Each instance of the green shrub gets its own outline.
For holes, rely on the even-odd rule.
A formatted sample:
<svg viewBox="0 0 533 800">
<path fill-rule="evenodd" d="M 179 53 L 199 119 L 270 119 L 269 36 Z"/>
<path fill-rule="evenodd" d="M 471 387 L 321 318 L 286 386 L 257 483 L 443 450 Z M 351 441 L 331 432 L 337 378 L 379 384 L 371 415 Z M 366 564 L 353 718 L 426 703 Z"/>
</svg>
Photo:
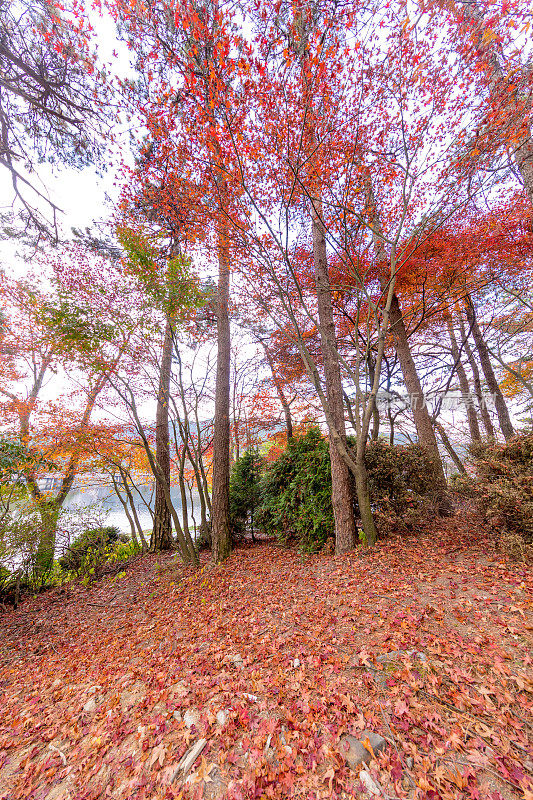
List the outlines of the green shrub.
<svg viewBox="0 0 533 800">
<path fill-rule="evenodd" d="M 455 488 L 464 496 L 474 498 L 478 507 L 493 530 L 510 542 L 510 534 L 519 536 L 528 544 L 533 543 L 533 431 L 513 437 L 508 443 L 491 442 L 472 445 L 470 449 L 474 477 L 466 476 L 456 480 Z"/>
<path fill-rule="evenodd" d="M 128 539 L 125 535 L 120 535 L 119 540 L 113 547 L 112 551 L 106 560 L 107 563 L 113 563 L 119 561 L 124 561 L 142 552 L 141 546 L 132 539 Z"/>
<path fill-rule="evenodd" d="M 313 427 L 303 436 L 293 438 L 277 459 L 266 466 L 261 482 L 261 508 L 258 515 L 258 524 L 266 533 L 276 536 L 283 544 L 296 540 L 303 551 L 317 551 L 334 532 L 333 510 L 331 503 L 331 471 L 327 441 L 322 436 L 318 428 Z"/>
<path fill-rule="evenodd" d="M 230 523 L 232 540 L 236 541 L 243 538 L 247 531 L 254 532 L 255 516 L 261 503 L 260 486 L 260 479 L 262 467 L 262 459 L 255 448 L 250 448 L 234 463 L 230 477 Z"/>
<path fill-rule="evenodd" d="M 275 536 L 282 542 L 296 541 L 302 550 L 313 552 L 319 550 L 329 538 L 334 536 L 334 522 L 331 498 L 331 473 L 328 442 L 317 428 L 310 428 L 304 436 L 293 439 L 275 461 L 267 464 L 261 482 L 261 507 L 258 513 L 258 524 L 267 533 Z M 370 495 L 378 529 L 382 534 L 393 528 L 413 528 L 429 513 L 434 501 L 434 489 L 437 483 L 437 468 L 424 449 L 418 445 L 390 446 L 380 439 L 368 444 L 365 459 L 368 471 Z M 354 514 L 359 514 L 354 492 Z M 354 441 L 349 439 L 349 446 L 354 446 Z"/>
<path fill-rule="evenodd" d="M 95 571 L 100 565 L 111 558 L 119 542 L 125 543 L 129 540 L 122 535 L 119 529 L 114 526 L 104 526 L 86 530 L 73 541 L 59 560 L 62 570 L 85 574 L 91 571 Z"/>
</svg>

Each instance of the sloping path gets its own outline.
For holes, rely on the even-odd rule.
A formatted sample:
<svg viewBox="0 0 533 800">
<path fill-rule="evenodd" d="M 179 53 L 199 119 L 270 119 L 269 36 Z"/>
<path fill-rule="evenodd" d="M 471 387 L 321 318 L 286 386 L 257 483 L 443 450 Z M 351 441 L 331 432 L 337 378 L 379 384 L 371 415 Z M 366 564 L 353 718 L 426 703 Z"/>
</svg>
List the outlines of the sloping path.
<svg viewBox="0 0 533 800">
<path fill-rule="evenodd" d="M 530 568 L 505 561 L 479 530 L 475 517 L 441 522 L 430 534 L 384 541 L 377 548 L 343 557 L 307 556 L 266 544 L 236 551 L 224 565 L 185 573 L 172 556 L 146 557 L 120 577 L 37 597 L 0 618 L 0 682 L 2 717 L 0 724 L 0 799 L 5 800 L 77 800 L 192 797 L 269 798 L 367 797 L 356 775 L 346 765 L 338 744 L 342 734 L 372 729 L 390 741 L 387 751 L 369 764 L 372 774 L 388 797 L 447 798 L 533 798 L 532 710 L 533 581 Z M 412 651 L 423 652 L 427 660 L 422 670 L 404 657 L 378 682 L 365 666 L 384 653 Z M 181 757 L 202 736 L 208 741 L 187 786 L 170 781 Z"/>
</svg>

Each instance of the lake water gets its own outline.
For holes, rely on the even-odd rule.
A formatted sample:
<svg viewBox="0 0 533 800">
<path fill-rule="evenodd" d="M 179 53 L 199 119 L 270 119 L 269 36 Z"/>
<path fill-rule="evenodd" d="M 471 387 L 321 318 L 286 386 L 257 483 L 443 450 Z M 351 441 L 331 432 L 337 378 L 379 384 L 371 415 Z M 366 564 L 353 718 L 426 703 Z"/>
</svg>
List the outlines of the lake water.
<svg viewBox="0 0 533 800">
<path fill-rule="evenodd" d="M 103 524 L 117 526 L 123 534 L 130 535 L 131 531 L 130 525 L 123 508 L 114 491 L 112 486 L 99 485 L 76 488 L 67 496 L 64 508 L 71 513 L 92 514 L 104 516 Z M 137 513 L 143 531 L 148 532 L 152 530 L 152 518 L 146 504 L 151 502 L 153 509 L 153 486 L 139 486 L 142 499 L 137 492 L 133 492 Z M 193 491 L 194 508 L 188 501 L 189 527 L 193 529 L 192 513 L 196 518 L 196 525 L 200 525 L 200 504 L 198 495 Z M 172 487 L 171 494 L 172 500 L 181 522 L 182 508 L 180 492 L 178 487 Z"/>
</svg>

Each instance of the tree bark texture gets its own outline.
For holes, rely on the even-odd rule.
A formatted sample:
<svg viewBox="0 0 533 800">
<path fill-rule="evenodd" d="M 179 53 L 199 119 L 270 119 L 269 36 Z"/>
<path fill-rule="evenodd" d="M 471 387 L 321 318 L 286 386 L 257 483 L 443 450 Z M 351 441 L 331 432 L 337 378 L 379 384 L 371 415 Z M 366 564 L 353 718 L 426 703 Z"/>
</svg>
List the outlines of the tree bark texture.
<svg viewBox="0 0 533 800">
<path fill-rule="evenodd" d="M 447 515 L 453 512 L 453 507 L 447 491 L 447 483 L 432 420 L 427 407 L 423 391 L 412 355 L 405 324 L 397 295 L 393 294 L 390 313 L 390 323 L 396 350 L 400 364 L 404 381 L 408 392 L 419 443 L 431 457 L 435 465 L 437 481 L 437 498 L 440 514 Z"/>
<path fill-rule="evenodd" d="M 476 411 L 471 393 L 467 376 L 461 361 L 461 355 L 456 338 L 452 319 L 448 317 L 447 322 L 448 332 L 450 340 L 452 356 L 454 360 L 455 369 L 458 377 L 463 404 L 466 406 L 467 417 L 470 433 L 470 437 L 473 442 L 482 440 Z"/>
<path fill-rule="evenodd" d="M 495 432 L 487 405 L 483 397 L 480 375 L 477 363 L 473 352 L 469 344 L 467 335 L 466 334 L 462 317 L 460 317 L 460 330 L 464 348 L 472 373 L 475 392 L 479 407 L 481 416 L 486 433 L 489 438 L 495 438 Z"/>
<path fill-rule="evenodd" d="M 321 347 L 326 385 L 326 397 L 335 428 L 345 442 L 346 436 L 341 371 L 338 357 L 331 292 L 328 269 L 325 230 L 321 219 L 316 211 L 312 209 L 312 227 L 314 260 Z M 353 549 L 356 539 L 356 529 L 353 505 L 352 482 L 349 469 L 336 447 L 330 434 L 329 442 L 332 482 L 332 500 L 335 524 L 336 553 L 341 554 Z M 360 479 L 357 483 L 359 496 L 359 488 L 364 489 L 364 480 Z"/>
<path fill-rule="evenodd" d="M 477 351 L 479 355 L 482 368 L 489 391 L 493 397 L 501 431 L 507 441 L 514 435 L 514 431 L 507 406 L 504 399 L 495 375 L 490 358 L 489 351 L 479 326 L 476 315 L 475 308 L 469 295 L 465 297 L 465 310 L 468 322 L 472 332 Z"/>
<path fill-rule="evenodd" d="M 391 330 L 393 334 L 396 350 L 402 371 L 403 378 L 408 392 L 419 442 L 432 456 L 442 472 L 442 478 L 445 483 L 444 472 L 433 425 L 425 400 L 424 394 L 412 355 L 407 333 L 398 298 L 395 294 L 392 300 L 390 316 L 391 324 Z"/>
<path fill-rule="evenodd" d="M 155 475 L 156 482 L 154 521 L 150 545 L 151 551 L 169 550 L 175 547 L 172 535 L 172 526 L 171 513 L 166 500 L 162 478 L 170 485 L 169 401 L 173 342 L 171 319 L 167 317 L 164 336 L 160 370 L 156 415 L 156 450 L 155 457 L 162 474 L 161 478 Z"/>
<path fill-rule="evenodd" d="M 215 563 L 222 561 L 229 556 L 231 549 L 231 538 L 229 520 L 230 431 L 230 370 L 231 346 L 229 312 L 230 269 L 227 223 L 223 221 L 218 243 L 218 260 L 219 266 L 217 300 L 217 366 L 215 396 L 215 409 L 213 451 L 213 472 L 211 520 L 212 552 Z"/>
</svg>

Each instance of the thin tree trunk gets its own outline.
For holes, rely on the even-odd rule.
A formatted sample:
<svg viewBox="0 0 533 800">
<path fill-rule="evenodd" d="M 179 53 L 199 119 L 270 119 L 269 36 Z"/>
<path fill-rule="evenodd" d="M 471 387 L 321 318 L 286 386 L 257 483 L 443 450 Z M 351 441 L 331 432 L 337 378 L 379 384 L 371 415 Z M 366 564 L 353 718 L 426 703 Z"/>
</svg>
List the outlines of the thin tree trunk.
<svg viewBox="0 0 533 800">
<path fill-rule="evenodd" d="M 283 411 L 285 419 L 287 435 L 287 443 L 293 438 L 293 427 L 290 407 L 280 382 L 275 371 L 275 366 L 270 352 L 267 345 L 260 339 L 259 340 L 263 348 L 271 371 L 273 382 L 277 392 Z"/>
<path fill-rule="evenodd" d="M 201 517 L 200 527 L 203 531 L 207 526 L 207 505 L 204 491 L 204 487 L 198 466 L 195 459 L 188 439 L 185 445 L 186 451 L 194 471 L 196 484 L 200 501 Z"/>
<path fill-rule="evenodd" d="M 141 545 L 143 552 L 149 549 L 149 546 L 145 538 L 138 516 L 134 499 L 128 484 L 128 476 L 125 471 L 120 466 L 121 477 L 126 493 L 133 518 L 139 537 L 141 541 Z"/>
<path fill-rule="evenodd" d="M 196 395 L 195 415 L 197 427 L 197 449 L 191 435 L 188 406 L 186 401 L 185 390 L 183 379 L 181 353 L 176 345 L 175 354 L 178 365 L 178 371 L 177 375 L 183 415 L 183 424 L 180 420 L 180 415 L 175 401 L 172 397 L 176 417 L 178 421 L 180 435 L 184 450 L 184 455 L 188 457 L 193 469 L 201 507 L 201 516 L 200 529 L 205 532 L 208 528 L 207 513 L 207 506 L 203 480 L 199 469 L 202 459 L 199 422 L 197 414 L 198 400 Z M 175 443 L 178 451 L 175 422 L 173 423 Z M 192 490 L 189 486 L 189 492 L 191 499 L 191 510 L 193 509 Z M 196 524 L 193 517 L 196 535 Z"/>
<path fill-rule="evenodd" d="M 182 506 L 182 524 L 183 530 L 189 531 L 188 505 L 187 502 L 187 489 L 185 479 L 185 469 L 186 449 L 184 446 L 180 457 L 179 474 L 179 478 L 180 494 Z"/>
<path fill-rule="evenodd" d="M 443 427 L 440 423 L 436 422 L 435 426 L 439 433 L 445 448 L 449 454 L 460 473 L 466 473 L 466 470 L 457 453 L 453 447 Z"/>
<path fill-rule="evenodd" d="M 200 423 L 198 413 L 198 408 L 196 405 L 194 412 L 196 427 L 196 432 L 197 442 L 194 450 L 197 454 L 197 462 L 199 471 L 201 475 L 202 484 L 204 492 L 204 496 L 210 516 L 212 509 L 211 495 L 209 490 L 209 486 L 205 469 L 203 457 L 202 444 Z"/>
<path fill-rule="evenodd" d="M 217 366 L 215 396 L 215 417 L 214 422 L 212 503 L 211 520 L 212 552 L 215 563 L 225 560 L 229 556 L 231 549 L 231 538 L 229 520 L 230 431 L 230 370 L 231 346 L 229 312 L 229 291 L 230 285 L 229 252 L 227 223 L 223 220 L 218 243 L 218 260 L 219 266 L 217 300 Z"/>
<path fill-rule="evenodd" d="M 476 316 L 475 309 L 469 294 L 465 299 L 465 310 L 468 322 L 471 329 L 479 356 L 482 368 L 489 391 L 493 397 L 501 430 L 507 442 L 514 435 L 514 431 L 508 410 L 491 364 L 490 355 L 477 321 Z"/>
<path fill-rule="evenodd" d="M 482 420 L 488 437 L 494 439 L 495 435 L 494 429 L 488 408 L 483 396 L 479 370 L 475 358 L 474 354 L 468 342 L 462 317 L 459 317 L 460 330 L 464 348 L 472 373 L 475 393 L 480 410 Z"/>
<path fill-rule="evenodd" d="M 448 332 L 451 345 L 451 350 L 455 368 L 459 381 L 462 399 L 466 409 L 468 422 L 470 433 L 470 437 L 473 442 L 480 441 L 481 437 L 478 420 L 472 397 L 470 391 L 469 383 L 463 366 L 461 362 L 461 356 L 454 330 L 452 317 L 448 317 L 447 322 Z"/>
<path fill-rule="evenodd" d="M 401 367 L 404 380 L 409 396 L 411 407 L 420 445 L 429 453 L 436 464 L 444 495 L 446 491 L 446 481 L 433 425 L 425 400 L 423 391 L 411 352 L 409 341 L 398 298 L 395 293 L 392 300 L 390 316 L 391 322 L 391 329 L 395 343 L 395 347 Z"/>
<path fill-rule="evenodd" d="M 234 448 L 230 450 L 230 470 L 233 463 L 240 458 L 240 419 L 237 419 L 233 414 L 233 434 Z M 231 440 L 231 433 L 230 438 Z"/>
<path fill-rule="evenodd" d="M 287 402 L 283 403 L 282 401 L 282 406 L 284 414 L 285 420 L 287 441 L 288 443 L 292 440 L 293 436 L 293 429 L 292 418 L 290 410 L 290 407 Z M 280 400 L 281 402 L 281 395 Z"/>
<path fill-rule="evenodd" d="M 154 521 L 150 545 L 152 551 L 170 550 L 176 548 L 172 535 L 172 526 L 171 513 L 166 500 L 166 493 L 161 476 L 170 488 L 170 450 L 169 427 L 169 403 L 173 341 L 171 318 L 167 315 L 161 360 L 157 401 L 156 418 L 156 449 L 155 458 L 160 469 L 161 475 L 155 475 L 156 484 Z"/>
<path fill-rule="evenodd" d="M 117 482 L 113 474 L 111 474 L 111 479 L 114 487 L 115 493 L 121 504 L 130 525 L 131 537 L 134 542 L 136 546 L 139 546 L 139 542 L 137 538 L 137 533 L 134 522 L 133 517 L 131 516 L 127 501 L 123 498 Z"/>
<path fill-rule="evenodd" d="M 316 290 L 317 294 L 321 349 L 324 367 L 327 400 L 335 427 L 342 440 L 346 443 L 346 434 L 341 373 L 337 350 L 331 291 L 328 269 L 325 230 L 317 208 L 312 208 L 312 227 Z M 353 506 L 352 483 L 349 469 L 339 452 L 330 433 L 329 446 L 332 481 L 332 500 L 335 524 L 336 554 L 342 554 L 354 548 L 356 539 L 356 529 Z M 364 530 L 366 520 L 368 528 L 368 518 L 362 516 L 365 511 L 365 489 L 368 496 L 368 488 L 366 484 L 366 469 L 363 462 L 362 468 L 359 464 L 356 475 L 357 496 L 361 496 L 359 503 Z"/>
<path fill-rule="evenodd" d="M 140 420 L 134 394 L 126 384 L 122 392 L 115 384 L 115 390 L 127 405 L 131 412 L 149 462 L 154 478 L 161 483 L 164 493 L 167 506 L 170 511 L 172 520 L 177 534 L 177 543 L 184 562 L 198 566 L 199 562 L 198 555 L 191 537 L 188 531 L 183 531 L 178 515 L 173 505 L 170 490 L 170 485 L 165 479 L 164 474 L 155 458 Z"/>
<path fill-rule="evenodd" d="M 373 422 L 371 436 L 371 440 L 377 440 L 379 435 L 380 419 L 379 410 L 377 405 L 375 402 L 373 409 L 372 416 Z M 375 375 L 375 364 L 371 353 L 369 353 L 367 359 L 370 381 L 371 385 L 374 385 Z"/>
<path fill-rule="evenodd" d="M 377 532 L 374 521 L 368 482 L 368 474 L 364 459 L 365 447 L 358 447 L 356 454 L 356 467 L 354 473 L 357 498 L 360 518 L 363 531 L 365 534 L 367 544 L 372 546 L 376 543 L 377 537 Z"/>
</svg>

